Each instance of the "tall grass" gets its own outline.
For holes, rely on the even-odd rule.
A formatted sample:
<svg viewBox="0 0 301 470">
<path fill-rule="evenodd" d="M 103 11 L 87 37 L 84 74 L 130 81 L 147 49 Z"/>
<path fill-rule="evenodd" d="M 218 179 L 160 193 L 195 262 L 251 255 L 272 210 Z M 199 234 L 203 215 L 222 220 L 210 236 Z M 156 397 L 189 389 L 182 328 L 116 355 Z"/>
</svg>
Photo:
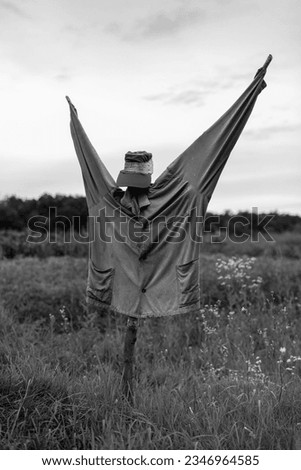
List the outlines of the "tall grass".
<svg viewBox="0 0 301 470">
<path fill-rule="evenodd" d="M 203 238 L 203 248 L 204 252 L 214 254 L 223 254 L 227 256 L 245 255 L 250 257 L 255 256 L 266 256 L 276 258 L 280 256 L 292 259 L 301 259 L 301 235 L 300 230 L 296 229 L 295 231 L 289 231 L 278 233 L 270 233 L 270 239 L 268 240 L 260 234 L 255 236 L 253 233 L 254 241 L 250 238 L 242 242 L 240 237 L 235 238 L 233 234 L 226 237 L 222 234 L 214 233 L 206 233 Z M 7 230 L 6 231 L 0 230 L 0 259 L 12 259 L 18 257 L 36 257 L 44 259 L 50 256 L 54 256 L 59 257 L 63 256 L 84 257 L 88 256 L 88 243 L 79 243 L 79 235 L 73 236 L 73 234 L 68 232 L 64 235 L 60 232 L 49 234 L 49 238 L 40 243 L 27 242 L 29 233 L 25 230 L 21 231 Z M 85 233 L 80 235 L 84 237 Z"/>
<path fill-rule="evenodd" d="M 255 259 L 244 257 L 227 257 L 215 254 L 202 256 L 202 308 L 198 314 L 140 321 L 136 352 L 134 405 L 130 405 L 121 395 L 124 318 L 116 317 L 105 318 L 101 312 L 87 311 L 84 302 L 84 292 L 87 270 L 87 260 L 67 257 L 46 259 L 28 258 L 2 261 L 0 267 L 0 295 L 2 306 L 0 312 L 0 432 L 2 449 L 285 449 L 300 448 L 301 400 L 301 351 L 300 290 L 301 267 L 299 260 L 267 257 Z"/>
</svg>

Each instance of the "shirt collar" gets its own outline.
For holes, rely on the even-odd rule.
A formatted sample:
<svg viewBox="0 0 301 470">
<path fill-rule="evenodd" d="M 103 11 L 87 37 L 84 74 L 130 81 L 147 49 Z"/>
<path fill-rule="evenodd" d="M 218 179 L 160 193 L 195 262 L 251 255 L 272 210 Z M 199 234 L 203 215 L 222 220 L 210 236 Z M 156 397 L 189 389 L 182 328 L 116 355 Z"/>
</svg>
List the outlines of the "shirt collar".
<svg viewBox="0 0 301 470">
<path fill-rule="evenodd" d="M 141 210 L 142 209 L 150 205 L 150 202 L 148 198 L 146 193 L 142 193 L 137 195 L 138 196 L 132 196 L 132 195 L 128 188 L 119 202 L 125 207 L 131 210 L 135 215 L 139 215 Z"/>
</svg>

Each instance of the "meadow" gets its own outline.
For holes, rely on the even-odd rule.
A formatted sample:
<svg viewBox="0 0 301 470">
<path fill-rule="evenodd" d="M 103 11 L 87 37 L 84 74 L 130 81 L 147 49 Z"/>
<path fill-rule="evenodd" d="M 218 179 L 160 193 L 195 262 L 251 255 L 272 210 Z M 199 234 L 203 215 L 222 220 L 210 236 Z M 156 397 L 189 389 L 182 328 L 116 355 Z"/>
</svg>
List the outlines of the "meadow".
<svg viewBox="0 0 301 470">
<path fill-rule="evenodd" d="M 301 449 L 301 290 L 300 235 L 287 233 L 279 236 L 274 244 L 238 244 L 205 245 L 201 258 L 202 308 L 198 314 L 141 320 L 136 347 L 134 403 L 130 404 L 122 395 L 123 342 L 126 318 L 118 316 L 107 317 L 101 312 L 86 308 L 84 299 L 87 271 L 87 257 L 78 252 L 60 253 L 55 257 L 51 251 L 3 257 L 0 263 L 0 449 Z"/>
</svg>

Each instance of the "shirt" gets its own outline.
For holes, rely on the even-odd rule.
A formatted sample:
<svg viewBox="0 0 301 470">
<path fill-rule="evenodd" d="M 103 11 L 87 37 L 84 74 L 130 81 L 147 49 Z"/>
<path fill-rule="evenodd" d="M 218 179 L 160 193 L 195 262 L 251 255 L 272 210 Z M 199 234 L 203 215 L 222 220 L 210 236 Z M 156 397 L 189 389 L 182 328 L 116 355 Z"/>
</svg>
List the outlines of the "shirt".
<svg viewBox="0 0 301 470">
<path fill-rule="evenodd" d="M 135 317 L 167 316 L 176 314 L 199 311 L 201 298 L 200 287 L 200 252 L 202 244 L 201 228 L 208 204 L 225 164 L 249 117 L 259 94 L 265 86 L 264 77 L 267 69 L 261 68 L 249 86 L 233 105 L 203 134 L 168 166 L 150 187 L 147 195 L 138 212 L 133 213 L 128 194 L 123 195 L 90 142 L 78 118 L 76 109 L 69 100 L 71 115 L 71 131 L 78 159 L 81 166 L 89 212 L 89 234 L 90 238 L 89 265 L 86 298 L 88 303 L 108 310 Z"/>
<path fill-rule="evenodd" d="M 119 200 L 121 205 L 131 210 L 135 215 L 139 215 L 143 209 L 149 205 L 150 205 L 150 202 L 147 196 L 147 192 L 142 192 L 138 193 L 136 197 L 133 195 L 129 189 L 128 188 Z M 118 195 L 117 198 L 114 194 L 114 196 L 118 201 Z"/>
</svg>

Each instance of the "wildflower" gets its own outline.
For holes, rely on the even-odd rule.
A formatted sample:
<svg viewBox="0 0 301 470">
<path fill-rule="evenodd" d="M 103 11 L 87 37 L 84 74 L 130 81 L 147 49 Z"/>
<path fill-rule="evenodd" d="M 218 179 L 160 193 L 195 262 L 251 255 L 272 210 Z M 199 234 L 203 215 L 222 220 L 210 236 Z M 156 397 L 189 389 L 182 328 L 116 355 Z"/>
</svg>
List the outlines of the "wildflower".
<svg viewBox="0 0 301 470">
<path fill-rule="evenodd" d="M 65 313 L 66 309 L 66 306 L 65 305 L 61 305 L 63 306 L 59 308 L 59 311 L 62 316 L 64 316 L 66 312 Z"/>
<path fill-rule="evenodd" d="M 279 351 L 280 351 L 281 354 L 285 354 L 286 350 L 286 348 L 284 347 L 280 347 Z"/>
<path fill-rule="evenodd" d="M 255 258 L 237 257 L 232 257 L 225 260 L 218 259 L 216 262 L 216 270 L 218 274 L 218 280 L 221 286 L 225 286 L 228 288 L 237 289 L 235 288 L 250 289 L 257 289 L 261 285 L 263 281 L 261 277 L 251 278 L 250 273 L 254 266 Z"/>
</svg>

